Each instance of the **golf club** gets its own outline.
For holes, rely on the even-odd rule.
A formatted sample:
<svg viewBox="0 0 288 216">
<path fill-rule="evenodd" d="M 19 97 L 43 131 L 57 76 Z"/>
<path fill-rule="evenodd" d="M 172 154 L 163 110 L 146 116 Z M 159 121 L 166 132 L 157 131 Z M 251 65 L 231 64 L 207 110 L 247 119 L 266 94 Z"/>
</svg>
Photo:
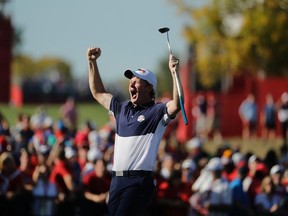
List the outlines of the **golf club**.
<svg viewBox="0 0 288 216">
<path fill-rule="evenodd" d="M 167 34 L 167 42 L 170 54 L 172 54 L 171 46 L 170 43 L 169 36 L 168 32 L 169 32 L 170 29 L 167 27 L 162 27 L 164 28 L 160 28 L 159 31 L 159 32 L 163 34 L 163 33 L 167 33 L 166 36 Z"/>
<path fill-rule="evenodd" d="M 188 123 L 188 122 L 184 106 L 183 97 L 183 96 L 180 89 L 180 82 L 178 78 L 178 76 L 175 70 L 174 73 L 173 73 L 175 77 L 177 92 L 178 90 L 179 100 L 179 101 L 183 117 L 184 123 L 186 126 Z M 168 34 L 167 35 L 167 42 L 170 54 L 172 54 L 172 51 L 169 39 L 169 35 L 168 33 L 170 29 L 167 27 L 161 27 L 163 28 L 159 28 L 159 32 L 163 34 L 164 33 Z"/>
</svg>

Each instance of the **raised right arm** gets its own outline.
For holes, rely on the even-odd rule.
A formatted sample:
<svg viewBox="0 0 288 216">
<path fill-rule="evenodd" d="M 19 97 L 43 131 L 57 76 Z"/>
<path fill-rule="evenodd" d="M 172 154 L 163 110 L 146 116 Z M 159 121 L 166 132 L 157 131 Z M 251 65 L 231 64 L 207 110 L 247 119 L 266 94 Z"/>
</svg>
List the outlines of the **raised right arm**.
<svg viewBox="0 0 288 216">
<path fill-rule="evenodd" d="M 87 49 L 87 56 L 89 71 L 89 84 L 90 90 L 93 96 L 98 102 L 100 104 L 105 108 L 108 110 L 109 108 L 112 97 L 112 94 L 106 92 L 105 88 L 102 81 L 98 68 L 97 61 L 101 54 L 101 49 L 96 47 L 92 47 Z"/>
</svg>

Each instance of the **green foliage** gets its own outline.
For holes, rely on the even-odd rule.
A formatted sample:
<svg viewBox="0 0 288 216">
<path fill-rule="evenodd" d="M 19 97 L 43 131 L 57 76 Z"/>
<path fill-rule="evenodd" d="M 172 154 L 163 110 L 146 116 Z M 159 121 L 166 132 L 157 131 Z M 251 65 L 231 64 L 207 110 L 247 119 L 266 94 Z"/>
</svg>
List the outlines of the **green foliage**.
<svg viewBox="0 0 288 216">
<path fill-rule="evenodd" d="M 46 75 L 51 72 L 57 73 L 61 76 L 62 80 L 64 80 L 68 81 L 72 79 L 71 67 L 69 63 L 64 60 L 60 58 L 54 57 L 45 57 L 38 60 L 36 60 L 31 57 L 27 55 L 21 54 L 23 55 L 18 55 L 14 57 L 12 65 L 12 71 L 14 76 L 22 78 L 28 77 L 41 76 Z"/>
<path fill-rule="evenodd" d="M 194 44 L 196 56 L 196 70 L 199 74 L 200 80 L 203 85 L 208 87 L 214 84 L 216 80 L 225 74 L 234 74 L 243 71 L 248 71 L 255 74 L 262 70 L 267 75 L 274 75 L 281 76 L 288 75 L 288 0 L 211 0 L 210 3 L 198 8 L 192 7 L 183 1 L 177 1 L 178 8 L 183 12 L 187 14 L 193 21 L 191 25 L 185 27 L 184 32 L 184 36 L 189 43 Z"/>
<path fill-rule="evenodd" d="M 19 56 L 15 56 L 12 63 L 12 69 L 13 75 L 19 77 L 32 76 L 36 74 L 35 65 L 34 67 L 35 63 L 34 61 L 31 57 L 24 55 L 17 55 Z"/>
</svg>

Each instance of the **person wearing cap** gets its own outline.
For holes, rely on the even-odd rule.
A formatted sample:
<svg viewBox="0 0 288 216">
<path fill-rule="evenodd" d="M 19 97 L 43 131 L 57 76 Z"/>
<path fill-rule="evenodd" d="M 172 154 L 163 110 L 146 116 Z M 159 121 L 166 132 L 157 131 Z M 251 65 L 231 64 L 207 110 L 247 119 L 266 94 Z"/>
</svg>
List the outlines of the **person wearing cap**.
<svg viewBox="0 0 288 216">
<path fill-rule="evenodd" d="M 209 161 L 207 165 L 202 169 L 200 176 L 196 180 L 192 186 L 193 194 L 190 199 L 191 210 L 190 208 L 191 215 L 211 215 L 228 216 L 229 208 L 232 204 L 232 191 L 229 187 L 229 183 L 222 175 L 224 167 L 219 157 L 212 157 Z"/>
<path fill-rule="evenodd" d="M 106 201 L 108 194 L 111 179 L 110 174 L 107 170 L 107 166 L 106 162 L 103 158 L 98 152 L 97 155 L 95 154 L 93 161 L 93 170 L 87 173 L 83 176 L 82 183 L 82 190 L 83 196 L 80 203 L 81 208 L 81 214 L 79 215 L 88 216 L 96 215 L 103 216 L 108 216 L 108 211 Z"/>
<path fill-rule="evenodd" d="M 281 95 L 281 97 L 278 103 L 278 111 L 277 113 L 278 119 L 281 125 L 281 133 L 283 142 L 283 146 L 287 148 L 288 132 L 288 92 L 283 92 Z"/>
<path fill-rule="evenodd" d="M 270 172 L 269 172 L 273 183 L 275 187 L 275 190 L 278 195 L 283 196 L 287 193 L 285 186 L 283 185 L 281 180 L 282 180 L 284 172 L 283 172 L 284 170 L 282 166 L 278 164 L 275 164 L 270 170 Z"/>
<path fill-rule="evenodd" d="M 114 161 L 112 171 L 112 178 L 109 195 L 108 206 L 110 215 L 138 215 L 147 205 L 152 198 L 155 187 L 153 172 L 155 165 L 159 144 L 166 128 L 169 122 L 176 117 L 177 113 L 181 110 L 179 102 L 178 92 L 176 88 L 176 79 L 174 75 L 178 76 L 179 60 L 171 54 L 169 57 L 169 67 L 173 81 L 173 97 L 170 101 L 163 103 L 159 102 L 155 104 L 155 95 L 157 88 L 157 79 L 154 73 L 146 69 L 126 70 L 123 75 L 130 80 L 129 87 L 130 101 L 122 101 L 106 91 L 98 69 L 97 60 L 101 54 L 101 49 L 98 47 L 92 47 L 87 49 L 87 56 L 89 68 L 89 84 L 91 92 L 96 101 L 113 114 L 116 120 L 116 129 L 114 151 Z M 180 91 L 183 91 L 181 84 L 180 85 Z"/>
<path fill-rule="evenodd" d="M 221 158 L 215 157 L 211 159 L 205 168 L 212 172 L 213 179 L 212 181 L 210 190 L 207 202 L 204 204 L 208 211 L 210 216 L 214 215 L 221 216 L 228 216 L 233 199 L 232 198 L 232 190 L 229 186 L 229 184 L 228 180 L 224 178 L 222 174 L 224 167 Z"/>
<path fill-rule="evenodd" d="M 76 194 L 76 188 L 73 181 L 73 174 L 68 162 L 65 154 L 65 150 L 64 146 L 60 145 L 55 147 L 54 151 L 55 157 L 53 161 L 53 166 L 49 177 L 49 181 L 57 186 L 58 194 L 57 211 L 57 215 L 73 215 L 75 214 Z"/>
</svg>

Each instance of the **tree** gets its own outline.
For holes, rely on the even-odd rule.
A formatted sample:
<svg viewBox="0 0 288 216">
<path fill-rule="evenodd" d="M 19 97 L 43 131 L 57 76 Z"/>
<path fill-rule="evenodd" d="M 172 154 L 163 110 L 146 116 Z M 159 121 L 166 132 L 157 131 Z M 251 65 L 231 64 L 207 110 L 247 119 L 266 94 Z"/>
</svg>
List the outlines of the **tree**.
<svg viewBox="0 0 288 216">
<path fill-rule="evenodd" d="M 71 81 L 72 79 L 71 68 L 69 63 L 68 63 L 64 60 L 60 58 L 54 57 L 44 57 L 38 60 L 36 60 L 27 55 L 21 54 L 15 56 L 12 65 L 13 76 L 21 79 L 22 78 L 26 78 L 38 76 L 44 77 L 48 75 L 56 75 L 60 77 L 58 78 L 64 81 Z"/>
<path fill-rule="evenodd" d="M 198 8 L 189 6 L 184 0 L 180 1 L 174 0 L 181 12 L 189 15 L 192 19 L 192 24 L 185 27 L 183 32 L 185 38 L 189 43 L 194 44 L 196 56 L 195 68 L 199 75 L 201 83 L 208 87 L 212 85 L 223 75 L 247 72 L 256 74 L 260 72 L 267 76 L 283 76 L 288 75 L 288 0 L 211 0 L 210 3 Z"/>
</svg>

